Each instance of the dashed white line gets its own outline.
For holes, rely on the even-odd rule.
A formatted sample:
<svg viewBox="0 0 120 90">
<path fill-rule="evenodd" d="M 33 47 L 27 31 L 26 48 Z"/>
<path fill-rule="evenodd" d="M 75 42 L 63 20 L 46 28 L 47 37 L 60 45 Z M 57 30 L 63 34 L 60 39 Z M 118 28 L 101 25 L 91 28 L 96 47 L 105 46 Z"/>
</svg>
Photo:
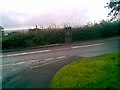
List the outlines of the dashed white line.
<svg viewBox="0 0 120 90">
<path fill-rule="evenodd" d="M 32 61 L 27 61 L 28 63 L 32 63 L 38 61 L 36 60 L 30 60 Z"/>
<path fill-rule="evenodd" d="M 19 62 L 14 65 L 20 64 L 23 64 L 27 62 Z"/>
<path fill-rule="evenodd" d="M 52 60 L 54 58 L 46 58 L 48 59 L 43 59 L 47 61 L 49 60 Z"/>
<path fill-rule="evenodd" d="M 17 65 L 27 63 L 25 62 L 17 62 L 19 63 L 14 63 L 6 64 L 0 65 L 3 66 L 13 65 Z"/>
<path fill-rule="evenodd" d="M 1 65 L 0 66 L 7 66 L 12 64 L 3 64 Z"/>
<path fill-rule="evenodd" d="M 30 52 L 20 53 L 16 54 L 4 55 L 0 55 L 0 57 L 6 57 L 7 55 L 7 57 L 11 56 L 15 56 L 24 55 L 30 54 L 39 53 L 48 52 L 52 50 L 41 50 L 43 51 L 38 51 Z"/>
<path fill-rule="evenodd" d="M 100 45 L 104 44 L 105 43 L 101 43 L 99 44 L 88 45 L 82 46 L 76 46 L 72 47 L 68 48 L 63 48 L 57 49 L 45 50 L 39 51 L 27 52 L 15 54 L 4 55 L 0 55 L 0 57 L 5 57 L 8 56 L 6 57 L 13 56 L 26 55 L 29 54 L 40 53 L 52 51 L 56 50 L 60 50 L 71 49 L 72 48 L 72 49 L 84 47 L 88 47 Z"/>
<path fill-rule="evenodd" d="M 66 58 L 68 56 L 59 56 L 61 57 L 57 57 L 55 61 L 48 62 L 43 64 L 31 67 L 31 69 L 32 69 L 42 66 L 55 62 L 60 61 L 59 59 Z M 52 58 L 48 58 L 47 60 L 54 59 Z"/>
<path fill-rule="evenodd" d="M 56 60 L 52 62 L 50 62 L 43 64 L 36 66 L 30 68 L 32 69 L 42 66 L 55 62 L 59 61 L 60 60 Z"/>
<path fill-rule="evenodd" d="M 2 55 L 0 55 L 0 58 L 4 56 Z"/>
<path fill-rule="evenodd" d="M 101 44 L 95 44 L 91 45 L 79 46 L 70 47 L 72 48 L 76 49 L 75 48 L 87 47 L 95 46 L 105 44 L 103 43 L 99 43 Z"/>
<path fill-rule="evenodd" d="M 57 57 L 56 59 L 66 58 L 68 56 L 59 56 L 61 57 Z"/>
<path fill-rule="evenodd" d="M 12 71 L 15 71 L 17 69 L 12 69 Z"/>
<path fill-rule="evenodd" d="M 1 65 L 0 66 L 7 66 L 14 65 L 18 65 L 28 63 L 32 63 L 38 61 L 36 60 L 32 60 L 30 61 L 23 61 L 16 63 L 3 64 Z"/>
<path fill-rule="evenodd" d="M 43 50 L 41 51 L 37 51 L 31 52 L 27 52 L 27 54 L 39 53 L 48 52 L 52 50 Z"/>
</svg>

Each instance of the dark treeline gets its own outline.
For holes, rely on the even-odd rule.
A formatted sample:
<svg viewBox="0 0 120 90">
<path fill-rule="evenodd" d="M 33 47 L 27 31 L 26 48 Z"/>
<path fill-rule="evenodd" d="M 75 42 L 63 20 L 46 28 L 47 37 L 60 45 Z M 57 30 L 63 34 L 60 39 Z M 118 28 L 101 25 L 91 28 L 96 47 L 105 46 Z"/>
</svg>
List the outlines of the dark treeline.
<svg viewBox="0 0 120 90">
<path fill-rule="evenodd" d="M 58 29 L 54 29 L 50 28 L 52 29 L 37 29 L 37 31 L 36 33 L 36 29 L 31 29 L 27 32 L 26 33 L 20 32 L 13 32 L 6 36 L 2 36 L 2 49 L 10 49 L 17 48 L 32 47 L 36 46 L 52 44 L 59 43 L 64 43 L 65 41 L 65 29 L 57 28 Z M 96 22 L 95 24 L 91 24 L 83 26 L 77 27 L 72 28 L 72 40 L 73 42 L 77 41 L 90 40 L 102 38 L 107 37 L 119 36 L 120 34 L 120 21 L 108 22 L 110 21 L 103 21 L 98 24 Z"/>
</svg>

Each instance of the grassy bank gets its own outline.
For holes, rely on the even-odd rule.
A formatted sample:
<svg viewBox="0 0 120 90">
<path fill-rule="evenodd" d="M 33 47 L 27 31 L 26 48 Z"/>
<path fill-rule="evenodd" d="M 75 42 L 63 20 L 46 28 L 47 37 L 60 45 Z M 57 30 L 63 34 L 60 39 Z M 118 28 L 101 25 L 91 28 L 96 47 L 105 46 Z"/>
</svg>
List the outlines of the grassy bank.
<svg viewBox="0 0 120 90">
<path fill-rule="evenodd" d="M 65 29 L 58 28 L 54 29 L 56 28 L 52 29 L 38 29 L 37 34 L 36 33 L 36 29 L 31 29 L 27 32 L 15 32 L 11 33 L 7 36 L 3 36 L 2 39 L 2 49 L 11 49 L 18 48 L 33 47 L 37 46 L 53 44 L 60 43 L 64 43 L 65 41 Z M 98 23 L 92 24 L 90 24 L 82 26 L 76 27 L 72 27 L 72 40 L 73 42 L 87 40 L 91 40 L 103 38 L 109 37 L 118 36 L 120 35 L 120 28 L 119 30 L 120 25 L 120 21 L 111 22 L 103 21 L 101 23 L 97 24 Z M 1 44 L 1 40 L 0 42 Z"/>
<path fill-rule="evenodd" d="M 71 64 L 64 67 L 56 73 L 56 74 L 53 79 L 51 83 L 51 87 L 54 88 L 120 88 L 119 83 L 120 85 L 120 82 L 118 82 L 118 68 L 120 68 L 120 64 L 118 62 L 118 53 L 114 53 L 110 54 L 107 54 L 91 58 L 79 60 L 79 61 L 74 62 Z"/>
</svg>

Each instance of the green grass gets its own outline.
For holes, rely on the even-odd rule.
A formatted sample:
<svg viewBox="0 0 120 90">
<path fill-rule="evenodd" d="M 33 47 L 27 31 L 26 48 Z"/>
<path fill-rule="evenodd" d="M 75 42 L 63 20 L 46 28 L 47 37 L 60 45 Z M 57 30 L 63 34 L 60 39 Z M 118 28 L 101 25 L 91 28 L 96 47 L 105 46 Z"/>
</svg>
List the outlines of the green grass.
<svg viewBox="0 0 120 90">
<path fill-rule="evenodd" d="M 68 65 L 63 67 L 62 69 L 57 72 L 53 79 L 51 83 L 51 88 L 120 88 L 120 86 L 117 84 L 120 84 L 118 81 L 118 66 L 120 69 L 120 64 L 118 62 L 118 53 L 113 53 L 111 54 L 107 54 L 91 58 L 79 60 Z"/>
</svg>

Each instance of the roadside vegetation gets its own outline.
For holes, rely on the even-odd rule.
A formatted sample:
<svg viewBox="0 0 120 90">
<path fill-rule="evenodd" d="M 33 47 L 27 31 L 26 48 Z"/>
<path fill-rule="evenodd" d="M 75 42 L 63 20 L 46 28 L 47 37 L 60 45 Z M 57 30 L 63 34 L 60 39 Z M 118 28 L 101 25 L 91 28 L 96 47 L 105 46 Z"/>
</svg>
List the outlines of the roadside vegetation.
<svg viewBox="0 0 120 90">
<path fill-rule="evenodd" d="M 118 60 L 118 53 L 110 53 L 112 54 L 107 54 L 91 58 L 84 59 L 77 61 L 65 66 L 60 70 L 56 73 L 52 81 L 51 82 L 51 88 L 104 88 L 108 89 L 109 88 L 111 90 L 115 88 L 120 88 L 119 84 L 120 84 L 118 77 L 119 77 L 118 72 L 119 67 L 120 69 L 120 64 Z"/>
<path fill-rule="evenodd" d="M 5 49 L 14 49 L 19 48 L 32 47 L 44 45 L 60 43 L 64 43 L 65 41 L 65 29 L 61 28 L 42 29 L 39 29 L 39 27 L 36 34 L 36 29 L 31 29 L 27 32 L 13 32 L 6 36 L 4 34 L 2 37 L 2 47 L 3 51 Z M 102 21 L 98 24 L 99 23 L 90 24 L 82 26 L 76 27 L 72 27 L 72 40 L 73 42 L 86 40 L 90 40 L 102 38 L 109 37 L 119 36 L 120 34 L 120 28 L 119 30 L 120 25 L 120 21 L 112 21 L 114 22 L 106 21 Z"/>
</svg>

